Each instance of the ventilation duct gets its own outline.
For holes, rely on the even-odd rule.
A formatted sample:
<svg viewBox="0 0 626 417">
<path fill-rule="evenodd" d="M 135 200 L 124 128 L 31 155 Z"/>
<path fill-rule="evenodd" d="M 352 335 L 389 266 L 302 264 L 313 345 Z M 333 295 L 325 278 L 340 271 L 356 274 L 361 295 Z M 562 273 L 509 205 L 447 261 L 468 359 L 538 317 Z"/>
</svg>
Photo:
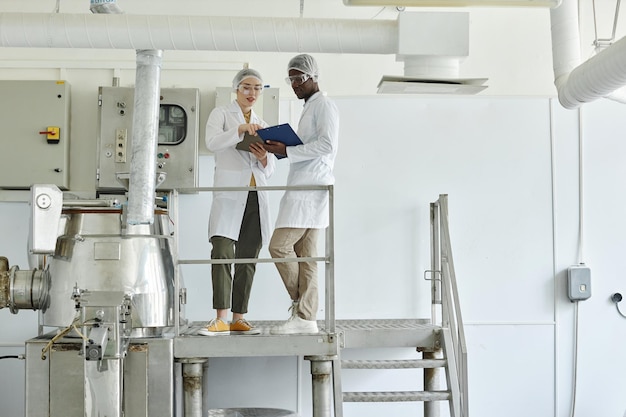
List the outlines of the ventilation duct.
<svg viewBox="0 0 626 417">
<path fill-rule="evenodd" d="M 132 226 L 137 225 L 151 225 L 154 220 L 154 199 L 156 187 L 155 181 L 156 175 L 155 158 L 158 140 L 160 83 L 160 75 L 162 56 L 162 50 L 137 50 L 133 121 L 133 140 L 131 144 L 131 159 L 128 192 L 128 204 L 127 223 Z M 122 10 L 118 7 L 115 0 L 90 0 L 90 10 L 95 14 L 123 14 Z M 129 227 L 129 233 L 141 233 L 141 228 Z"/>
<path fill-rule="evenodd" d="M 469 13 L 437 12 L 411 13 L 404 12 L 395 20 L 370 20 L 279 18 L 233 17 L 100 14 L 96 15 L 76 14 L 0 13 L 0 47 L 85 48 L 150 50 L 183 50 L 318 53 L 365 54 L 396 54 L 397 60 L 405 62 L 404 76 L 445 84 L 458 78 L 459 62 L 469 55 Z"/>
<path fill-rule="evenodd" d="M 459 78 L 459 69 L 461 61 L 469 55 L 469 13 L 435 12 L 424 12 L 420 13 L 401 13 L 398 19 L 399 27 L 397 60 L 404 62 L 404 76 L 383 76 L 378 86 L 378 93 L 397 94 L 475 94 L 487 88 L 484 84 L 488 79 L 477 79 Z"/>
<path fill-rule="evenodd" d="M 581 64 L 578 13 L 578 6 L 575 0 L 564 0 L 559 7 L 551 10 L 551 22 L 554 77 L 560 103 L 566 108 L 573 109 L 585 103 L 609 96 L 618 89 L 626 85 L 626 37 L 622 39 Z"/>
</svg>

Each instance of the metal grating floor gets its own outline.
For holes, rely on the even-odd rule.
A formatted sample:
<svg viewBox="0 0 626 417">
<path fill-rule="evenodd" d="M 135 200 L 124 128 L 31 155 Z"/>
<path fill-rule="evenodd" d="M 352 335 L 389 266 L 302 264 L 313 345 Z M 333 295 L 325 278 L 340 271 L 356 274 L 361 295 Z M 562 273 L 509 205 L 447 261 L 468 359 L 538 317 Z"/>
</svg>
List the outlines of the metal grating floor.
<svg viewBox="0 0 626 417">
<path fill-rule="evenodd" d="M 209 322 L 194 322 L 180 330 L 181 336 L 175 338 L 174 343 L 175 356 L 181 358 L 197 357 L 275 356 L 302 355 L 337 355 L 342 348 L 409 347 L 432 348 L 439 343 L 439 326 L 430 325 L 430 319 L 375 319 L 373 320 L 336 320 L 336 333 L 326 333 L 324 321 L 318 321 L 319 334 L 270 335 L 269 331 L 272 326 L 282 323 L 284 321 L 254 321 L 253 324 L 262 331 L 260 335 L 197 336 L 197 331 Z"/>
</svg>

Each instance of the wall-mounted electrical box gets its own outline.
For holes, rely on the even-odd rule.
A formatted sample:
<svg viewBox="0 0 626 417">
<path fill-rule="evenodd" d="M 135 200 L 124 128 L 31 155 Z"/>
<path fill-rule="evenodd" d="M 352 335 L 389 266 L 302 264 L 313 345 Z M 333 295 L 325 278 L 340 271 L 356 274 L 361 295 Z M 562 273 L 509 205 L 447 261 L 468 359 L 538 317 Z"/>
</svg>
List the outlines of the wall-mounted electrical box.
<svg viewBox="0 0 626 417">
<path fill-rule="evenodd" d="M 571 301 L 576 301 L 588 299 L 591 295 L 590 274 L 590 268 L 581 263 L 580 265 L 576 265 L 568 267 L 568 275 L 567 279 L 568 285 L 568 296 Z"/>
<path fill-rule="evenodd" d="M 192 188 L 198 186 L 198 142 L 199 120 L 199 90 L 191 88 L 162 88 L 160 94 L 158 144 L 155 154 L 156 171 L 166 173 L 166 180 L 156 188 L 158 190 L 170 190 L 174 188 Z M 134 89 L 119 87 L 100 87 L 98 96 L 99 114 L 97 170 L 96 187 L 99 192 L 116 192 L 124 189 L 123 184 L 118 181 L 118 175 L 129 174 L 131 161 L 134 96 Z"/>
<path fill-rule="evenodd" d="M 70 85 L 64 81 L 44 80 L 27 81 L 23 80 L 0 80 L 0 145 L 3 149 L 0 153 L 0 188 L 11 189 L 29 189 L 31 185 L 40 183 L 53 184 L 62 189 L 69 189 Z"/>
</svg>

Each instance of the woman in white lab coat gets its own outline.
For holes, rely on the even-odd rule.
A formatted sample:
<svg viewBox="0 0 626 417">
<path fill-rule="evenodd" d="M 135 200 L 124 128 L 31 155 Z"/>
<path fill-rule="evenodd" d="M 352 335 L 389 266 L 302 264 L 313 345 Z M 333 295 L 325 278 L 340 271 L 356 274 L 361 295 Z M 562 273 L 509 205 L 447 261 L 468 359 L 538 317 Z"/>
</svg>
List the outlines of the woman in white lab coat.
<svg viewBox="0 0 626 417">
<path fill-rule="evenodd" d="M 255 114 L 252 108 L 263 88 L 263 83 L 260 73 L 251 69 L 243 69 L 234 77 L 233 86 L 237 94 L 236 100 L 229 105 L 216 108 L 211 112 L 206 127 L 206 146 L 215 156 L 214 187 L 230 187 L 265 186 L 275 167 L 276 158 L 257 143 L 251 143 L 249 151 L 236 149 L 236 145 L 243 140 L 245 132 L 254 136 L 257 130 L 268 126 L 265 122 Z M 262 245 L 268 243 L 271 230 L 268 196 L 265 191 L 214 191 L 209 220 L 209 238 L 212 245 L 211 259 L 228 259 L 257 258 Z M 212 264 L 213 307 L 216 311 L 216 318 L 210 321 L 207 327 L 198 332 L 203 335 L 258 334 L 258 330 L 244 319 L 248 304 L 256 263 L 235 264 L 233 275 L 231 271 L 232 264 Z M 228 308 L 232 310 L 232 322 L 227 323 Z"/>
<path fill-rule="evenodd" d="M 339 116 L 335 103 L 320 92 L 317 81 L 319 72 L 316 61 L 310 55 L 302 54 L 291 59 L 288 66 L 288 82 L 299 99 L 304 99 L 305 103 L 300 119 L 297 133 L 304 144 L 290 147 L 275 141 L 266 141 L 263 147 L 270 152 L 287 156 L 290 163 L 290 168 L 287 182 L 287 186 L 310 185 L 329 185 L 334 183 L 333 168 L 338 146 Z M 329 223 L 329 197 L 327 191 L 309 190 L 311 191 L 286 191 L 281 201 L 275 229 L 269 245 L 270 254 L 274 258 L 315 257 L 319 231 L 327 227 Z M 291 317 L 285 323 L 270 329 L 271 334 L 314 333 L 318 331 L 316 317 L 318 306 L 317 262 L 275 263 L 292 302 Z"/>
</svg>

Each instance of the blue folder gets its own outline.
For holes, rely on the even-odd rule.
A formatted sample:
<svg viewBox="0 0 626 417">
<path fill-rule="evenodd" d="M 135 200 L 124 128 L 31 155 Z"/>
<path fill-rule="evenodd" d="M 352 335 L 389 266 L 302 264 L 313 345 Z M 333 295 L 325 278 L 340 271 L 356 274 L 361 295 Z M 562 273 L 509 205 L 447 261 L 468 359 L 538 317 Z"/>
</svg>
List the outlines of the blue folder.
<svg viewBox="0 0 626 417">
<path fill-rule="evenodd" d="M 278 141 L 283 143 L 287 146 L 294 146 L 303 144 L 298 136 L 289 124 L 282 124 L 280 125 L 272 126 L 267 128 L 261 129 L 256 132 L 263 140 L 271 140 Z M 286 156 L 280 155 L 276 155 L 277 159 L 281 159 Z"/>
</svg>

